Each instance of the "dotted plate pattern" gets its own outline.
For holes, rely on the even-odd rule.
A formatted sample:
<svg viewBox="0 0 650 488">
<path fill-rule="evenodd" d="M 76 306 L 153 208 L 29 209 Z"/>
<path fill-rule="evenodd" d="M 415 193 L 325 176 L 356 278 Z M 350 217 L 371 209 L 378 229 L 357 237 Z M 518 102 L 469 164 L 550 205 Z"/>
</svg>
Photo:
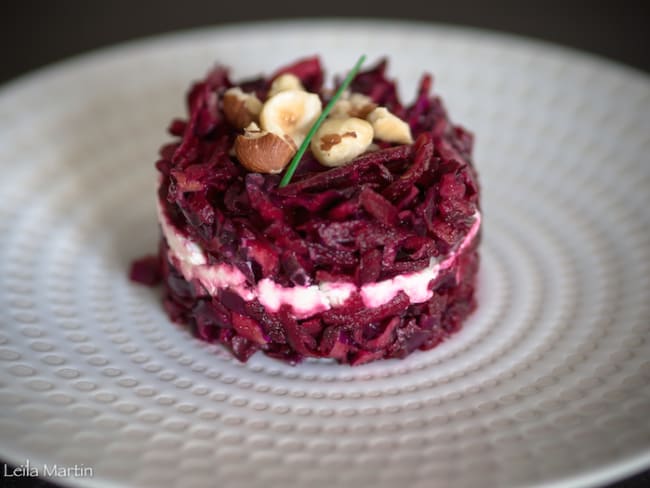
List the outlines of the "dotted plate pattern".
<svg viewBox="0 0 650 488">
<path fill-rule="evenodd" d="M 65 480 L 75 486 L 266 487 L 307 486 L 443 487 L 560 485 L 586 486 L 623 476 L 650 464 L 650 160 L 650 82 L 640 73 L 557 47 L 479 31 L 400 23 L 296 22 L 202 30 L 124 45 L 60 64 L 14 82 L 0 91 L 0 456 L 15 463 L 93 466 L 94 477 Z M 344 72 L 362 52 L 373 60 L 386 53 L 404 96 L 411 99 L 422 70 L 430 70 L 454 120 L 463 123 L 477 134 L 476 160 L 483 188 L 484 228 L 478 309 L 460 333 L 433 351 L 355 368 L 313 361 L 294 368 L 259 355 L 242 365 L 218 347 L 199 342 L 169 322 L 161 307 L 159 292 L 129 283 L 126 274 L 131 259 L 155 250 L 158 234 L 154 207 L 155 157 L 170 119 L 183 113 L 182 98 L 190 80 L 199 78 L 216 60 L 233 67 L 235 77 L 273 71 L 276 66 L 318 52 L 330 72 Z"/>
</svg>

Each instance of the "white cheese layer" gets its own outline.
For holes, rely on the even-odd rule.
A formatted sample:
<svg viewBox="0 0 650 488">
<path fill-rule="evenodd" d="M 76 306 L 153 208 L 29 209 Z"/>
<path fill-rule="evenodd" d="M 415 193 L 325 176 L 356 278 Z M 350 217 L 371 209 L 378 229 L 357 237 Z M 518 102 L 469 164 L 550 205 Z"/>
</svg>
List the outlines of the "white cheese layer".
<svg viewBox="0 0 650 488">
<path fill-rule="evenodd" d="M 419 271 L 396 276 L 392 278 L 364 285 L 359 288 L 351 282 L 322 282 L 316 285 L 285 287 L 268 278 L 261 279 L 255 286 L 247 283 L 244 274 L 234 266 L 224 263 L 208 265 L 204 251 L 194 242 L 180 233 L 173 225 L 158 201 L 158 216 L 162 231 L 169 247 L 169 256 L 178 267 L 186 280 L 198 280 L 211 295 L 216 295 L 220 289 L 230 289 L 247 301 L 257 298 L 264 307 L 271 312 L 277 312 L 282 305 L 288 305 L 296 318 L 305 318 L 342 305 L 355 291 L 359 292 L 366 307 L 373 308 L 386 304 L 401 291 L 407 295 L 412 303 L 421 303 L 430 299 L 434 293 L 428 286 L 439 274 L 452 266 L 455 260 L 475 239 L 481 224 L 481 214 L 477 211 L 474 216 L 474 221 L 467 235 L 460 246 L 442 260 L 432 258 L 428 267 Z"/>
</svg>

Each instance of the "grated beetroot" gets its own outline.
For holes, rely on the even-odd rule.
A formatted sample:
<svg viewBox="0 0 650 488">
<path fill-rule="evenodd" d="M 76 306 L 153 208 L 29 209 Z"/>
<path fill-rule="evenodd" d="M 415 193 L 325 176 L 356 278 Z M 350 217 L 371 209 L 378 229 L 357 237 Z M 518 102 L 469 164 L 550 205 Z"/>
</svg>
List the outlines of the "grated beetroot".
<svg viewBox="0 0 650 488">
<path fill-rule="evenodd" d="M 162 279 L 162 275 L 160 263 L 160 256 L 146 256 L 137 260 L 132 263 L 129 275 L 130 279 L 135 282 L 146 285 L 151 286 L 159 284 Z"/>
<path fill-rule="evenodd" d="M 468 233 L 479 204 L 479 188 L 471 157 L 473 139 L 470 133 L 450 122 L 440 99 L 431 95 L 432 76 L 423 76 L 415 102 L 405 107 L 399 99 L 395 82 L 386 76 L 386 60 L 355 76 L 350 90 L 365 94 L 409 123 L 416 142 L 412 145 L 380 144 L 380 149 L 363 154 L 345 166 L 333 169 L 321 167 L 308 151 L 290 185 L 278 189 L 279 175 L 248 173 L 230 153 L 237 132 L 222 115 L 221 100 L 225 90 L 235 85 L 264 99 L 273 79 L 283 73 L 294 73 L 308 90 L 319 94 L 325 103 L 329 97 L 323 89 L 324 74 L 318 57 L 309 58 L 276 71 L 270 78 L 260 77 L 233 84 L 226 69 L 219 66 L 191 87 L 187 99 L 189 118 L 173 120 L 168 131 L 179 140 L 162 147 L 156 166 L 161 176 L 158 194 L 163 210 L 178 231 L 204 248 L 209 264 L 228 263 L 238 268 L 251 286 L 266 277 L 285 287 L 309 285 L 323 280 L 352 282 L 358 286 L 426 268 L 432 258 L 441 258 L 458 247 Z M 307 357 L 328 358 L 355 365 L 383 358 L 402 358 L 417 349 L 429 350 L 461 327 L 462 321 L 475 307 L 474 282 L 478 267 L 478 236 L 430 286 L 433 296 L 425 303 L 412 304 L 403 291 L 383 306 L 367 309 L 357 291 L 342 305 L 300 320 L 285 306 L 271 313 L 256 299 L 245 301 L 233 291 L 223 290 L 211 297 L 198 281 L 187 282 L 169 255 L 167 242 L 162 238 L 159 257 L 133 263 L 131 279 L 151 285 L 162 277 L 166 289 L 165 308 L 173 321 L 188 325 L 199 339 L 225 345 L 242 362 L 258 351 L 294 364 Z"/>
</svg>

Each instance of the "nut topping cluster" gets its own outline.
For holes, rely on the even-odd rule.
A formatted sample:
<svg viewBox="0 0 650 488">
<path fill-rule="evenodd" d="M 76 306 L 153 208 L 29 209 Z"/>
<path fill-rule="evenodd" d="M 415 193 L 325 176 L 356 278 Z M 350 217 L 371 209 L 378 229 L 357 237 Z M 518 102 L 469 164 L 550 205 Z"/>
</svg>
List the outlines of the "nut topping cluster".
<svg viewBox="0 0 650 488">
<path fill-rule="evenodd" d="M 321 99 L 318 94 L 306 91 L 298 77 L 288 72 L 275 78 L 270 87 L 267 98 L 263 103 L 254 93 L 245 93 L 238 87 L 228 89 L 223 96 L 223 112 L 227 121 L 236 128 L 244 130 L 243 134 L 237 136 L 234 145 L 234 151 L 241 164 L 251 172 L 279 174 L 292 158 L 323 110 Z M 374 140 L 400 144 L 413 144 L 410 125 L 393 114 L 385 107 L 380 107 L 364 94 L 345 92 L 341 99 L 337 101 L 329 115 L 316 132 L 310 144 L 310 148 L 315 158 L 324 166 L 335 167 L 344 165 L 364 153 L 375 149 Z"/>
</svg>

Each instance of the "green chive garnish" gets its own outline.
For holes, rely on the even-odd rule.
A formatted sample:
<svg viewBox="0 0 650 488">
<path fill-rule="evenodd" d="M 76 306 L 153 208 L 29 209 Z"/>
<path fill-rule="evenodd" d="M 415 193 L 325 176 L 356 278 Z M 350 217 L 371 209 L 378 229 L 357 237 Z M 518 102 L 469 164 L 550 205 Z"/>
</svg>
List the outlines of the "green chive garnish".
<svg viewBox="0 0 650 488">
<path fill-rule="evenodd" d="M 326 106 L 319 117 L 309 131 L 307 135 L 288 167 L 278 187 L 284 187 L 290 182 L 295 172 L 302 157 L 306 151 L 315 133 L 328 115 L 339 98 L 349 85 L 360 69 L 367 56 L 362 55 L 347 76 L 337 91 Z"/>
</svg>

